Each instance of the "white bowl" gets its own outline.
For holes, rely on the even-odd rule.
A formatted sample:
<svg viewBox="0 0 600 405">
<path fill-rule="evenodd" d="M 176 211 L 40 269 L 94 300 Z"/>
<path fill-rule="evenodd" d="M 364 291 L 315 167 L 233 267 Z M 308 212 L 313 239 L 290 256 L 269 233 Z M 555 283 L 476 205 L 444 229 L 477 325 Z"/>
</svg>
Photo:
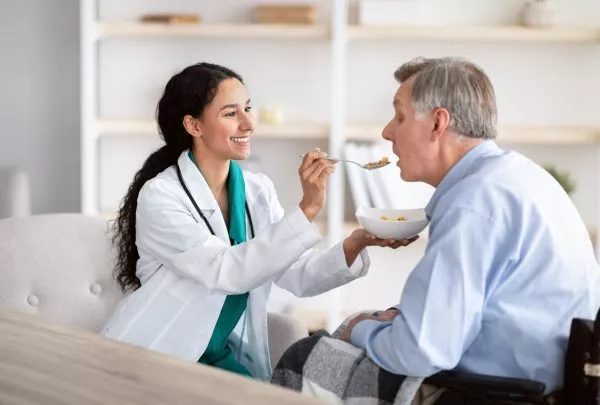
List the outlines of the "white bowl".
<svg viewBox="0 0 600 405">
<path fill-rule="evenodd" d="M 356 217 L 360 225 L 368 232 L 382 239 L 401 239 L 410 238 L 420 233 L 428 224 L 424 209 L 383 209 L 367 207 L 360 207 L 356 212 Z M 403 216 L 406 220 L 399 221 L 382 219 L 382 215 L 389 218 L 396 218 Z"/>
</svg>

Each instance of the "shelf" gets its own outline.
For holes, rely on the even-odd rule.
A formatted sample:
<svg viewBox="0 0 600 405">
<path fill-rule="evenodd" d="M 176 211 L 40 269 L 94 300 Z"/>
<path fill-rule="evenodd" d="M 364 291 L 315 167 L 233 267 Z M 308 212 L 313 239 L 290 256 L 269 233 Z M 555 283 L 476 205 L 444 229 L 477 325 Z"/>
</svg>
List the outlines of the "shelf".
<svg viewBox="0 0 600 405">
<path fill-rule="evenodd" d="M 491 42 L 576 43 L 600 43 L 600 27 L 557 27 L 545 29 L 537 29 L 520 26 L 367 26 L 351 25 L 348 29 L 349 38 L 356 40 L 408 40 L 434 41 Z"/>
<path fill-rule="evenodd" d="M 95 24 L 95 31 L 98 38 L 119 37 L 185 37 L 219 39 L 327 39 L 329 35 L 327 27 L 319 25 L 266 24 L 181 24 L 175 25 L 127 22 L 100 22 Z"/>
<path fill-rule="evenodd" d="M 504 143 L 527 144 L 564 145 L 596 144 L 600 142 L 600 128 L 568 127 L 499 127 L 498 141 Z"/>
<path fill-rule="evenodd" d="M 568 145 L 593 144 L 600 143 L 600 128 L 570 127 L 532 127 L 507 126 L 499 128 L 498 142 L 503 143 L 521 144 Z M 326 123 L 310 122 L 298 122 L 275 125 L 258 124 L 256 134 L 259 138 L 286 139 L 323 139 L 329 136 L 329 128 Z M 152 120 L 97 120 L 96 127 L 98 134 L 108 136 L 137 135 L 157 135 L 156 123 Z M 346 139 L 350 141 L 373 141 L 382 140 L 381 133 L 384 125 L 368 124 L 354 124 L 346 126 L 345 133 Z"/>
<path fill-rule="evenodd" d="M 600 128 L 570 127 L 533 127 L 505 126 L 498 129 L 499 134 L 496 140 L 500 143 L 544 145 L 569 145 L 592 144 L 600 143 Z M 384 125 L 364 124 L 352 125 L 347 128 L 347 139 L 355 141 L 369 141 L 382 140 L 381 133 Z"/>
<path fill-rule="evenodd" d="M 537 29 L 519 26 L 369 26 L 349 25 L 347 34 L 351 40 L 399 40 L 489 42 L 580 43 L 600 43 L 600 27 L 557 27 L 545 29 Z M 183 24 L 175 25 L 129 22 L 100 22 L 95 25 L 96 36 L 100 38 L 119 37 L 182 37 L 226 39 L 329 39 L 329 28 L 322 25 L 269 24 Z"/>
<path fill-rule="evenodd" d="M 297 123 L 288 123 L 276 125 L 258 124 L 255 134 L 259 138 L 292 139 L 323 139 L 328 137 L 329 133 L 329 128 L 327 124 L 311 122 L 299 122 Z M 132 135 L 155 135 L 158 133 L 156 124 L 154 120 L 98 120 L 96 124 L 97 133 L 103 135 L 111 136 Z"/>
</svg>

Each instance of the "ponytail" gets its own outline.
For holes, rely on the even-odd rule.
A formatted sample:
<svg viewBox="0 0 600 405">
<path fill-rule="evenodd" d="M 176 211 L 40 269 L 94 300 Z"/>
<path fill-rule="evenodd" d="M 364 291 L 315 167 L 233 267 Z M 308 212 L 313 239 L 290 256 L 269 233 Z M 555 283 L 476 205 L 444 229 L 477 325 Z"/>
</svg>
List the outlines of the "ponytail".
<svg viewBox="0 0 600 405">
<path fill-rule="evenodd" d="M 141 283 L 136 274 L 136 264 L 139 256 L 135 242 L 136 238 L 136 222 L 137 200 L 141 189 L 146 182 L 151 179 L 164 170 L 176 163 L 179 155 L 182 151 L 172 150 L 166 145 L 151 154 L 147 159 L 140 170 L 136 174 L 120 206 L 119 213 L 114 225 L 114 235 L 112 241 L 117 248 L 117 268 L 120 269 L 116 278 L 124 292 L 129 289 L 135 290 L 140 287 Z"/>
</svg>

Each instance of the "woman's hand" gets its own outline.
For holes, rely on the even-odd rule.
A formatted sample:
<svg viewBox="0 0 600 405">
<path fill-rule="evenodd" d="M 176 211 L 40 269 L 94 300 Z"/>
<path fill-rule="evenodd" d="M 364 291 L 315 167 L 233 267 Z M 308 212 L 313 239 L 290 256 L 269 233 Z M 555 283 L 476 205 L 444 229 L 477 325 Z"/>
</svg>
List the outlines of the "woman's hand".
<svg viewBox="0 0 600 405">
<path fill-rule="evenodd" d="M 326 198 L 326 186 L 327 178 L 334 172 L 336 162 L 334 162 L 324 159 L 327 155 L 316 148 L 304 156 L 302 163 L 299 169 L 299 173 L 303 191 L 303 197 L 300 203 L 300 207 L 310 222 L 312 222 L 316 216 L 324 206 Z"/>
<path fill-rule="evenodd" d="M 402 239 L 398 240 L 394 239 L 382 239 L 375 236 L 362 229 L 355 229 L 351 235 L 344 240 L 343 244 L 343 248 L 346 260 L 347 266 L 350 267 L 360 252 L 367 246 L 375 246 L 388 247 L 395 249 L 401 246 L 406 246 L 412 243 L 418 239 L 419 235 L 413 237 L 408 239 Z"/>
</svg>

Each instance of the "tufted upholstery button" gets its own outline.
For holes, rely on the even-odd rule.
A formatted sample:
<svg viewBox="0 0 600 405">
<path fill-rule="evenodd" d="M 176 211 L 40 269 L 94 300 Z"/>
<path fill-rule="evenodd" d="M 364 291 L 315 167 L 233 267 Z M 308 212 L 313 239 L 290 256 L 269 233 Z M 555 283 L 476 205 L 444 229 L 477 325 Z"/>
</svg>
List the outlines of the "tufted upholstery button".
<svg viewBox="0 0 600 405">
<path fill-rule="evenodd" d="M 93 283 L 90 287 L 90 292 L 95 295 L 100 295 L 100 294 L 102 291 L 102 287 L 101 285 L 97 283 Z"/>
<path fill-rule="evenodd" d="M 37 307 L 39 304 L 39 299 L 36 295 L 32 294 L 30 294 L 27 298 L 27 302 L 32 306 Z"/>
</svg>

